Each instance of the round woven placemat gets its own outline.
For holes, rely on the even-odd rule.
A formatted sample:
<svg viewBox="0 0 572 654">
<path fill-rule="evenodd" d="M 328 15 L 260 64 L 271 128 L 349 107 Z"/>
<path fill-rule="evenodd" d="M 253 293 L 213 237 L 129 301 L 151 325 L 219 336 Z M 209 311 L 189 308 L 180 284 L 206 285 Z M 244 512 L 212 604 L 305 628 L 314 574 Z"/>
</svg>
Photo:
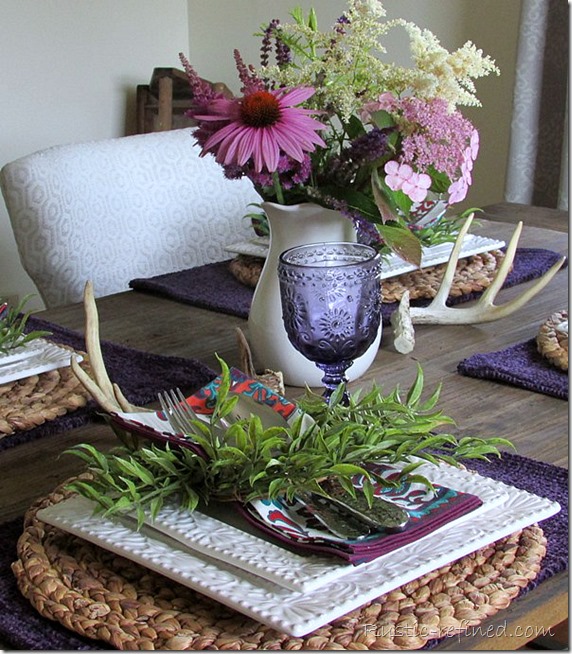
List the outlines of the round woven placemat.
<svg viewBox="0 0 572 654">
<path fill-rule="evenodd" d="M 496 250 L 459 259 L 449 294 L 450 297 L 457 297 L 474 292 L 480 292 L 487 288 L 493 280 L 500 262 L 504 259 L 504 252 Z M 407 289 L 410 295 L 410 300 L 421 299 L 432 299 L 437 293 L 444 275 L 447 263 L 416 270 L 391 278 L 382 280 L 383 303 L 398 302 Z"/>
<path fill-rule="evenodd" d="M 238 281 L 247 286 L 254 288 L 256 285 L 260 276 L 265 260 L 264 258 L 257 257 L 246 255 L 239 255 L 229 261 L 229 270 Z"/>
<path fill-rule="evenodd" d="M 504 258 L 504 253 L 498 250 L 470 256 L 459 260 L 449 295 L 455 297 L 474 292 L 480 292 L 489 286 L 495 275 L 499 264 Z M 399 301 L 406 290 L 410 291 L 410 299 L 430 299 L 435 297 L 441 283 L 447 264 L 439 264 L 400 275 L 382 281 L 383 302 L 388 303 Z M 229 262 L 229 269 L 236 279 L 247 286 L 255 287 L 265 259 L 244 255 L 239 255 Z"/>
<path fill-rule="evenodd" d="M 27 430 L 86 405 L 89 395 L 72 371 L 68 366 L 0 385 L 0 439 L 10 435 L 17 431 Z M 81 353 L 84 358 L 81 364 L 87 371 L 89 367 L 85 355 Z"/>
<path fill-rule="evenodd" d="M 304 637 L 293 637 L 270 628 L 123 558 L 42 522 L 35 517 L 38 509 L 61 501 L 68 495 L 61 486 L 27 512 L 24 531 L 18 542 L 18 559 L 12 566 L 20 589 L 39 613 L 84 636 L 103 641 L 116 648 L 134 650 L 278 649 L 291 650 L 352 649 L 388 650 L 418 649 L 431 639 L 462 632 L 505 608 L 537 574 L 546 551 L 546 541 L 540 527 L 532 526 L 477 551 L 380 597 Z"/>
<path fill-rule="evenodd" d="M 538 350 L 547 360 L 557 367 L 565 371 L 568 371 L 568 329 L 562 330 L 557 328 L 562 324 L 568 321 L 568 310 L 562 310 L 552 314 L 541 326 L 536 338 Z"/>
</svg>

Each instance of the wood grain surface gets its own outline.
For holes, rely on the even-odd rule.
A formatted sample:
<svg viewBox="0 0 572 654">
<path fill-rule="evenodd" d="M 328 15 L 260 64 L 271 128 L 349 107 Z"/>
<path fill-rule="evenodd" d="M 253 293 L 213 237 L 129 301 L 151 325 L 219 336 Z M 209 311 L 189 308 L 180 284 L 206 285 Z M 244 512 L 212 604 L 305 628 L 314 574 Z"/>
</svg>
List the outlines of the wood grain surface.
<svg viewBox="0 0 572 654">
<path fill-rule="evenodd" d="M 543 291 L 511 316 L 495 322 L 462 326 L 416 326 L 416 349 L 407 356 L 393 350 L 391 328 L 385 328 L 380 349 L 373 365 L 365 376 L 350 385 L 350 389 L 368 385 L 374 380 L 389 390 L 398 385 L 406 389 L 415 377 L 418 362 L 423 367 L 428 390 L 442 383 L 441 409 L 457 421 L 457 433 L 484 437 L 501 436 L 513 440 L 519 454 L 566 467 L 568 463 L 568 402 L 501 383 L 460 376 L 456 371 L 457 363 L 470 355 L 498 350 L 535 336 L 542 322 L 554 312 L 567 307 L 569 273 L 566 269 L 560 271 Z M 232 365 L 239 365 L 234 327 L 239 326 L 248 334 L 246 321 L 135 291 L 129 291 L 97 299 L 102 338 L 155 353 L 198 358 L 217 370 L 216 352 Z M 18 446 L 0 453 L 0 522 L 21 515 L 35 499 L 51 491 L 57 484 L 80 470 L 82 464 L 77 457 L 61 454 L 67 447 L 80 442 L 90 442 L 103 449 L 115 445 L 113 433 L 103 424 L 92 425 Z M 491 221 L 480 218 L 480 225 L 472 230 L 487 236 L 508 240 L 515 227 L 509 223 L 515 219 L 522 220 L 525 226 L 520 241 L 520 246 L 546 248 L 568 255 L 567 217 L 565 213 L 527 207 L 503 204 L 490 208 Z M 567 616 L 567 575 L 560 574 L 493 619 L 494 624 L 539 621 L 547 628 L 560 622 Z M 81 304 L 41 312 L 42 317 L 64 326 L 83 331 L 84 319 Z M 475 637 L 446 643 L 443 648 L 493 649 L 493 640 Z M 529 283 L 499 292 L 497 303 L 502 303 L 521 293 Z M 515 638 L 501 641 L 504 649 L 516 649 L 527 640 Z M 303 391 L 298 388 L 287 388 L 287 395 L 293 399 Z"/>
</svg>

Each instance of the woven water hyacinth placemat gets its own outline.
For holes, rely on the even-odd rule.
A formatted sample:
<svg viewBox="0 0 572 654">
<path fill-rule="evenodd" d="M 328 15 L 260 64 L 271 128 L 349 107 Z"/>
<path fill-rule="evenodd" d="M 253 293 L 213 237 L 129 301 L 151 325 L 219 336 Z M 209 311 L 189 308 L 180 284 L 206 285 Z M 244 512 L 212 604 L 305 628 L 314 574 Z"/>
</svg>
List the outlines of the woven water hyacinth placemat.
<svg viewBox="0 0 572 654">
<path fill-rule="evenodd" d="M 327 649 L 337 645 L 346 648 L 358 643 L 369 649 L 418 649 L 429 639 L 453 634 L 478 624 L 507 606 L 537 574 L 546 551 L 543 531 L 537 526 L 529 527 L 401 587 L 302 638 L 282 634 L 142 567 L 43 523 L 34 517 L 38 508 L 60 501 L 68 494 L 60 488 L 27 513 L 25 530 L 18 544 L 19 560 L 12 566 L 21 591 L 41 614 L 56 620 L 77 633 L 104 641 L 119 649 L 203 650 L 208 649 Z"/>
<path fill-rule="evenodd" d="M 542 581 L 567 568 L 568 514 L 567 470 L 506 452 L 501 460 L 470 463 L 478 472 L 557 501 L 563 506 L 558 514 L 542 522 L 542 530 L 535 526 L 528 528 L 381 597 L 303 638 L 295 638 L 277 632 L 123 559 L 37 521 L 34 516 L 39 507 L 64 498 L 58 490 L 31 509 L 26 518 L 26 530 L 19 543 L 19 560 L 14 570 L 21 588 L 37 611 L 57 622 L 42 621 L 31 607 L 22 605 L 12 590 L 10 615 L 0 614 L 0 634 L 7 635 L 25 649 L 32 641 L 44 643 L 39 649 L 104 649 L 110 646 L 127 649 L 304 649 L 406 649 L 431 648 L 438 638 L 478 624 Z M 43 629 L 41 641 L 16 626 L 29 620 Z M 7 580 L 0 575 L 0 606 L 9 604 L 1 583 Z M 90 648 L 81 633 L 95 638 Z M 68 642 L 60 624 L 70 629 Z M 545 537 L 549 545 L 545 556 Z"/>
<path fill-rule="evenodd" d="M 56 418 L 85 406 L 90 397 L 68 366 L 58 369 L 35 375 L 0 385 L 0 440 L 18 431 L 30 430 Z M 80 365 L 89 375 L 89 366 L 85 353 L 80 352 L 84 358 Z M 68 347 L 70 354 L 76 351 Z"/>
<path fill-rule="evenodd" d="M 472 293 L 482 292 L 490 285 L 499 267 L 505 256 L 504 252 L 497 250 L 463 258 L 458 261 L 448 297 L 457 298 Z M 410 300 L 434 298 L 438 291 L 446 269 L 447 263 L 416 270 L 382 281 L 383 301 L 387 303 L 398 302 L 407 289 L 410 295 Z"/>
<path fill-rule="evenodd" d="M 568 370 L 568 310 L 562 310 L 552 314 L 541 326 L 536 338 L 536 342 L 539 353 L 555 366 L 564 371 Z"/>
</svg>

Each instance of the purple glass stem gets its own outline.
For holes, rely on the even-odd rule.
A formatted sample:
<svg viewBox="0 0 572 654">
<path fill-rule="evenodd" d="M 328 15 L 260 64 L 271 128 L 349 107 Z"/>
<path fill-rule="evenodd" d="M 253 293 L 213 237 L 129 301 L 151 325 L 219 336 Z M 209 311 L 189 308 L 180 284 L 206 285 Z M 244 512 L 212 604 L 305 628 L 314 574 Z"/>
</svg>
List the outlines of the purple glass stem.
<svg viewBox="0 0 572 654">
<path fill-rule="evenodd" d="M 349 396 L 345 387 L 347 380 L 345 373 L 348 368 L 352 365 L 353 359 L 329 364 L 316 362 L 316 366 L 323 372 L 322 383 L 324 387 L 323 397 L 328 404 L 333 393 L 342 382 L 344 389 L 341 402 L 344 406 L 349 406 Z"/>
</svg>

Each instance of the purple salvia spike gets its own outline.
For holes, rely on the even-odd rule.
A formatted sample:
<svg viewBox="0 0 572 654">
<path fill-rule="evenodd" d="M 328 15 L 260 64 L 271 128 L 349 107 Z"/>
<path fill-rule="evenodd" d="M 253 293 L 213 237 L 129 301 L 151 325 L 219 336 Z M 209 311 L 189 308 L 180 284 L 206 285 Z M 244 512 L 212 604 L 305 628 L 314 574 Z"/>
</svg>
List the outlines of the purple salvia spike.
<svg viewBox="0 0 572 654">
<path fill-rule="evenodd" d="M 244 62 L 239 52 L 236 48 L 234 51 L 234 57 L 240 80 L 242 84 L 241 92 L 246 95 L 247 94 L 262 90 L 265 90 L 264 82 L 258 78 L 252 66 L 247 66 Z"/>
<path fill-rule="evenodd" d="M 264 35 L 262 40 L 261 49 L 261 55 L 260 59 L 262 67 L 266 67 L 269 62 L 269 55 L 271 48 L 271 38 L 275 28 L 279 23 L 279 19 L 273 19 L 264 31 Z"/>
<path fill-rule="evenodd" d="M 216 95 L 209 83 L 199 77 L 199 76 L 183 53 L 179 53 L 179 57 L 189 81 L 189 83 L 193 92 L 193 103 L 202 106 L 208 104 Z"/>
</svg>

